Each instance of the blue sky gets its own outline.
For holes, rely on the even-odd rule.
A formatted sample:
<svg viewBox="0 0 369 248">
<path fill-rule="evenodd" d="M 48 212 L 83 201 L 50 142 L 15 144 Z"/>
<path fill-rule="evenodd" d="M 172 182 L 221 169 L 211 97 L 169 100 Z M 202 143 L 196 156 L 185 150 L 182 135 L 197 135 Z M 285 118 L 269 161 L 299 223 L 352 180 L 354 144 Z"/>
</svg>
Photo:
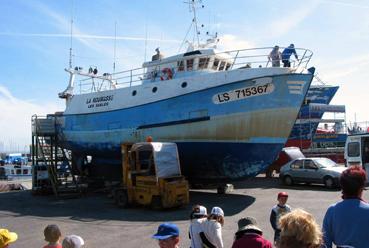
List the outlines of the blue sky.
<svg viewBox="0 0 369 248">
<path fill-rule="evenodd" d="M 116 23 L 116 71 L 139 67 L 145 58 L 150 58 L 156 47 L 160 47 L 163 54 L 170 55 L 177 52 L 190 24 L 192 16 L 183 0 L 147 0 L 133 1 L 111 0 L 100 1 L 96 0 L 0 0 L 0 73 L 0 152 L 5 149 L 12 150 L 23 149 L 31 142 L 30 125 L 31 115 L 51 113 L 64 110 L 64 102 L 56 96 L 66 88 L 68 77 L 63 68 L 68 68 L 71 29 L 70 21 L 73 12 L 73 64 L 87 68 L 92 65 L 98 67 L 101 72 L 112 72 L 114 58 L 114 35 Z M 314 1 L 262 0 L 255 1 L 235 0 L 222 1 L 209 0 L 203 2 L 205 8 L 199 11 L 199 23 L 206 25 L 203 31 L 218 32 L 220 39 L 220 48 L 235 50 L 243 48 L 271 46 L 275 45 L 286 46 L 293 42 L 297 47 L 307 48 L 313 51 L 314 55 L 310 65 L 316 67 L 318 75 L 325 83 L 342 87 L 334 98 L 333 104 L 346 104 L 346 120 L 369 121 L 369 109 L 365 101 L 369 96 L 369 14 L 369 0 L 318 0 Z M 145 36 L 147 41 L 145 50 Z"/>
</svg>

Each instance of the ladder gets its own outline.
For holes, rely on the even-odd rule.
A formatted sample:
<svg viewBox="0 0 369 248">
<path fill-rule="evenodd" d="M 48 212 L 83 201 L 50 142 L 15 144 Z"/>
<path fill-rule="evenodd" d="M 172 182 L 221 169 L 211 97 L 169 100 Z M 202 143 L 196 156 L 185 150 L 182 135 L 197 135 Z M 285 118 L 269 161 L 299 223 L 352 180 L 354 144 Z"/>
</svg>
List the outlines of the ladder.
<svg viewBox="0 0 369 248">
<path fill-rule="evenodd" d="M 32 162 L 33 170 L 32 191 L 35 193 L 46 193 L 52 191 L 56 197 L 76 197 L 81 195 L 81 189 L 78 183 L 77 175 L 75 175 L 75 169 L 72 167 L 70 151 L 62 148 L 58 142 L 58 137 L 56 129 L 57 125 L 57 115 L 49 115 L 46 117 L 42 117 L 35 115 L 32 118 Z"/>
</svg>

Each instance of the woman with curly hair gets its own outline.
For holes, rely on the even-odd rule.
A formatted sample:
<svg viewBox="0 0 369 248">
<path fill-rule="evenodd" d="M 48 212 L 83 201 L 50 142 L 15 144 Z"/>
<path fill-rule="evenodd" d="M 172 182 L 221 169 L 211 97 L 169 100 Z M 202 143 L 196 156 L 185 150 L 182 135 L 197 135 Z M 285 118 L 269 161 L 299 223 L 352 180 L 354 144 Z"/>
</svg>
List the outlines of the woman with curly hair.
<svg viewBox="0 0 369 248">
<path fill-rule="evenodd" d="M 322 238 L 322 233 L 320 228 L 311 214 L 301 209 L 296 209 L 280 218 L 281 235 L 280 238 L 279 248 L 297 248 L 295 247 L 304 248 L 317 248 L 321 247 L 323 241 Z"/>
</svg>

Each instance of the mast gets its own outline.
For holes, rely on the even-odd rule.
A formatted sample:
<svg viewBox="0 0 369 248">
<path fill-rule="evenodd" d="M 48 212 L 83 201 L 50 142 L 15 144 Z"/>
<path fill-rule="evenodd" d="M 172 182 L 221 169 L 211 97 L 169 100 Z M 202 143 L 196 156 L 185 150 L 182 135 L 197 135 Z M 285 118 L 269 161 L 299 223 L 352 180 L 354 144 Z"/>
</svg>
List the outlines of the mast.
<svg viewBox="0 0 369 248">
<path fill-rule="evenodd" d="M 73 68 L 72 67 L 72 54 L 73 38 L 73 15 L 74 1 L 72 1 L 71 13 L 71 17 L 70 30 L 71 30 L 70 35 L 70 41 L 69 58 L 69 69 Z"/>
<path fill-rule="evenodd" d="M 113 69 L 113 73 L 115 73 L 116 65 L 116 35 L 117 23 L 115 20 L 115 28 L 114 43 L 114 54 Z"/>
<path fill-rule="evenodd" d="M 192 28 L 193 25 L 194 33 L 193 42 L 191 43 L 192 47 L 195 40 L 196 38 L 197 43 L 197 47 L 201 46 L 200 45 L 200 40 L 199 38 L 200 32 L 198 27 L 197 18 L 196 12 L 197 4 L 201 4 L 201 8 L 204 8 L 204 5 L 202 5 L 202 0 L 188 0 L 190 1 L 184 3 L 190 4 L 189 5 L 189 11 L 192 12 L 193 12 L 193 18 L 190 26 L 184 38 L 180 47 L 179 46 L 179 51 L 181 50 L 182 46 L 186 43 L 186 39 Z"/>
<path fill-rule="evenodd" d="M 200 44 L 199 36 L 200 32 L 198 31 L 196 11 L 196 7 L 197 1 L 200 3 L 202 2 L 201 0 L 193 0 L 190 2 L 193 13 L 193 20 L 195 32 L 195 36 L 197 40 L 197 44 L 198 48 Z M 202 6 L 203 8 L 203 5 Z"/>
</svg>

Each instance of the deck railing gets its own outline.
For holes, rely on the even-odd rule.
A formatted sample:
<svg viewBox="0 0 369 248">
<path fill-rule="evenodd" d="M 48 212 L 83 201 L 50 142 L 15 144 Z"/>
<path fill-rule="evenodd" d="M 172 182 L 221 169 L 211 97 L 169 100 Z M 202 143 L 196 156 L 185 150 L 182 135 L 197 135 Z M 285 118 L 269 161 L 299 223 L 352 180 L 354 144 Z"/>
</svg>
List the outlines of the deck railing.
<svg viewBox="0 0 369 248">
<path fill-rule="evenodd" d="M 155 81 L 161 80 L 159 75 L 152 75 L 152 72 L 147 71 L 147 68 L 137 68 L 130 70 L 122 71 L 110 74 L 106 73 L 102 75 L 90 73 L 84 73 L 77 70 L 73 73 L 82 77 L 79 81 L 78 87 L 79 85 L 80 94 L 109 90 L 141 84 L 144 80 Z M 268 56 L 274 47 L 264 47 L 262 48 L 257 48 L 238 50 L 216 53 L 215 56 L 228 64 L 221 70 L 227 70 L 257 68 L 269 68 L 273 66 Z M 193 58 L 196 58 L 191 70 L 186 70 L 186 66 L 184 64 L 184 70 L 179 70 L 177 63 L 178 57 L 171 60 L 168 58 L 163 60 L 155 61 L 155 71 L 160 74 L 163 68 L 168 68 L 168 64 L 177 65 L 175 66 L 170 66 L 172 73 L 172 78 L 174 78 L 187 75 L 194 72 L 200 73 L 198 72 L 209 73 L 219 71 L 220 64 L 218 66 L 218 70 L 212 70 L 213 60 L 209 60 L 206 68 L 203 64 L 199 66 L 201 58 L 205 58 L 214 57 L 214 55 L 196 55 L 183 57 L 183 61 Z M 306 68 L 311 59 L 313 52 L 307 49 L 299 48 L 295 48 L 299 59 L 295 59 L 293 53 L 290 58 L 291 68 L 298 69 Z M 282 47 L 279 51 L 283 51 Z M 282 61 L 281 62 L 281 66 L 283 66 Z"/>
</svg>

